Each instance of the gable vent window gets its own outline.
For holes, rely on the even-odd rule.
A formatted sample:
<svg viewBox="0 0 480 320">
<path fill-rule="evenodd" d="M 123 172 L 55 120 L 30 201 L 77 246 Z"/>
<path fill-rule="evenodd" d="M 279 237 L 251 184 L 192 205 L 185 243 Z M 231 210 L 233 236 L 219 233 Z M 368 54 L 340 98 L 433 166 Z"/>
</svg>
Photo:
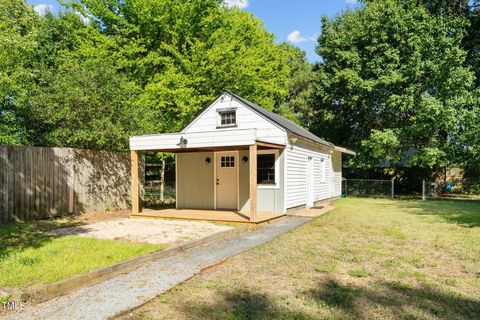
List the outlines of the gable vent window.
<svg viewBox="0 0 480 320">
<path fill-rule="evenodd" d="M 218 111 L 219 117 L 219 126 L 222 127 L 233 127 L 237 125 L 236 118 L 236 110 L 226 110 L 224 111 Z"/>
</svg>

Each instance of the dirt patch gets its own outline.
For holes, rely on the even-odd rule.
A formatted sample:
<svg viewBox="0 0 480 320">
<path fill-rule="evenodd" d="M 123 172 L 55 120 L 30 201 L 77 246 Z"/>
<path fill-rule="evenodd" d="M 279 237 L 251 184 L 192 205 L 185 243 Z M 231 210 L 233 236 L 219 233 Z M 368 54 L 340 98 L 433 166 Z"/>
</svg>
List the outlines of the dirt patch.
<svg viewBox="0 0 480 320">
<path fill-rule="evenodd" d="M 175 220 L 130 219 L 128 218 L 115 218 L 73 227 L 65 228 L 54 230 L 49 233 L 55 236 L 75 235 L 93 238 L 157 244 L 173 244 L 201 238 L 215 233 L 233 229 L 229 226 L 224 226 L 206 222 Z"/>
<path fill-rule="evenodd" d="M 114 211 L 98 212 L 94 212 L 84 213 L 72 216 L 73 220 L 76 221 L 84 223 L 90 223 L 98 221 L 108 220 L 114 218 L 128 218 L 131 211 L 129 210 L 116 210 Z"/>
</svg>

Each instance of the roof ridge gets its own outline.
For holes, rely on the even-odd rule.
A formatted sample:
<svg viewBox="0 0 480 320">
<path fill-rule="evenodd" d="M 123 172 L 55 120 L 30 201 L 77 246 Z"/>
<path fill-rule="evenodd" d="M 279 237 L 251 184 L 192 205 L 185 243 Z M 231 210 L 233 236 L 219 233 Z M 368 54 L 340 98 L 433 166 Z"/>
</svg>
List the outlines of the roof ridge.
<svg viewBox="0 0 480 320">
<path fill-rule="evenodd" d="M 294 134 L 298 135 L 313 141 L 320 144 L 330 147 L 335 147 L 335 145 L 317 136 L 301 126 L 277 113 L 268 110 L 254 103 L 249 101 L 242 97 L 237 95 L 233 92 L 225 91 L 224 94 L 227 94 L 238 100 L 242 103 L 246 105 L 255 111 L 261 114 L 277 124 L 278 125 Z"/>
</svg>

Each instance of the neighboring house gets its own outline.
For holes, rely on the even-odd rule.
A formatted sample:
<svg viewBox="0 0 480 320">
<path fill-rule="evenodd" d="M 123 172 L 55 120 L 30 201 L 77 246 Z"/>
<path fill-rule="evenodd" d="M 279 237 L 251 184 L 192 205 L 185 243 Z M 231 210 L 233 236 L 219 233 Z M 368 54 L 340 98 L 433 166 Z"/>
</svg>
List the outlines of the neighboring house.
<svg viewBox="0 0 480 320">
<path fill-rule="evenodd" d="M 205 109 L 179 133 L 137 136 L 130 137 L 130 147 L 132 151 L 133 175 L 132 201 L 133 213 L 138 213 L 141 209 L 138 199 L 138 151 L 159 151 L 176 153 L 176 209 L 230 210 L 248 215 L 251 221 L 258 221 L 257 213 L 276 213 L 282 216 L 289 209 L 301 206 L 311 207 L 318 201 L 337 197 L 341 194 L 342 164 L 342 153 L 354 154 L 354 152 L 334 145 L 318 137 L 292 122 L 232 93 L 223 93 Z"/>
</svg>

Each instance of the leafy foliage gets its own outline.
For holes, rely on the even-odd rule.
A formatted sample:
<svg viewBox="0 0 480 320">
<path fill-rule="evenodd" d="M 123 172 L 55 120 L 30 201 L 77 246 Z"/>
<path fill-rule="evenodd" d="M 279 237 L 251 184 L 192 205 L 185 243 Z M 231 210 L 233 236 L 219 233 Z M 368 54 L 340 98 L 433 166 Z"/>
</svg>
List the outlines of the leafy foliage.
<svg viewBox="0 0 480 320">
<path fill-rule="evenodd" d="M 391 0 L 370 1 L 356 11 L 347 11 L 333 19 L 322 18 L 322 32 L 317 50 L 324 60 L 316 69 L 317 75 L 315 93 L 317 118 L 315 130 L 335 143 L 344 143 L 360 151 L 357 164 L 372 166 L 385 159 L 393 159 L 398 164 L 403 155 L 408 154 L 407 164 L 430 168 L 437 172 L 440 167 L 453 162 L 458 154 L 466 151 L 464 135 L 467 122 L 473 117 L 472 106 L 478 97 L 474 92 L 474 74 L 465 64 L 467 54 L 461 47 L 467 22 L 460 16 L 431 15 L 425 7 Z"/>
<path fill-rule="evenodd" d="M 11 45 L 0 53 L 8 58 L 1 62 L 2 77 L 0 139 L 7 143 L 81 147 L 119 150 L 127 147 L 128 137 L 133 134 L 171 132 L 180 130 L 202 108 L 222 91 L 231 90 L 276 112 L 291 113 L 289 107 L 283 107 L 289 100 L 289 80 L 294 66 L 290 63 L 293 49 L 274 42 L 274 36 L 265 29 L 262 22 L 250 13 L 225 7 L 220 0 L 135 0 L 127 2 L 114 0 L 82 0 L 64 3 L 70 10 L 63 14 L 39 16 L 21 0 L 2 4 L 2 12 L 9 12 L 8 19 L 2 19 L 2 37 Z M 91 22 L 87 25 L 79 18 L 79 12 Z M 20 22 L 26 26 L 11 29 L 10 25 L 21 26 Z"/>
</svg>

